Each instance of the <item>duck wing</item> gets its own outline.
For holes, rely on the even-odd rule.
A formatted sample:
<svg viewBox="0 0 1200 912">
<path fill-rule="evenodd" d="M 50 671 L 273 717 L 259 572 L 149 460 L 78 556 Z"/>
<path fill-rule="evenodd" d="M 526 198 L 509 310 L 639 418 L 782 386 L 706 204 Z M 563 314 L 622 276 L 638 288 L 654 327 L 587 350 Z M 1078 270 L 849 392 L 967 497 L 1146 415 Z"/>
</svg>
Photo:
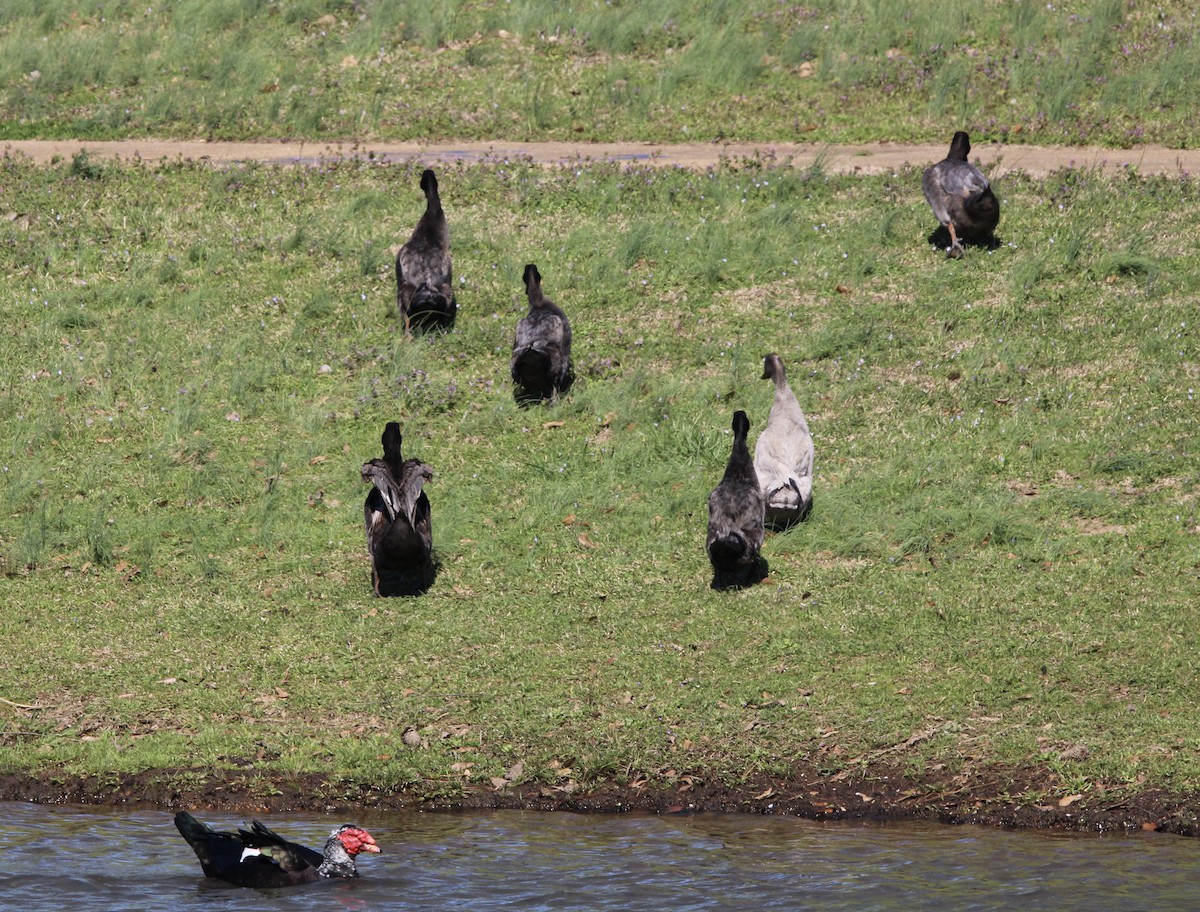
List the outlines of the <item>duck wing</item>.
<svg viewBox="0 0 1200 912">
<path fill-rule="evenodd" d="M 423 490 L 424 484 L 434 476 L 431 468 L 420 460 L 410 459 L 402 464 L 398 481 L 390 468 L 379 472 L 376 459 L 364 466 L 363 478 L 376 484 L 363 505 L 367 542 L 372 564 L 372 584 L 377 594 L 383 596 L 420 594 L 433 584 L 435 567 L 432 557 L 431 505 Z"/>
<path fill-rule="evenodd" d="M 536 392 L 546 399 L 568 385 L 567 380 L 570 370 L 571 328 L 566 316 L 554 305 L 547 303 L 533 309 L 519 321 L 514 342 L 510 370 L 513 381 L 529 392 Z"/>
<path fill-rule="evenodd" d="M 241 862 L 245 846 L 238 834 L 213 830 L 210 826 L 199 821 L 186 811 L 179 811 L 174 818 L 174 823 L 182 836 L 192 848 L 200 862 L 205 875 L 212 877 L 222 877 L 223 873 L 233 868 Z"/>
<path fill-rule="evenodd" d="M 384 459 L 373 459 L 363 465 L 361 471 L 362 479 L 374 486 L 374 493 L 378 493 L 378 498 L 368 496 L 367 507 L 367 523 L 371 525 L 372 513 L 382 513 L 387 522 L 392 522 L 401 514 L 403 499 L 400 481 L 395 478 L 391 467 Z M 376 501 L 374 507 L 371 501 Z"/>
<path fill-rule="evenodd" d="M 706 540 L 706 548 L 713 566 L 717 571 L 728 571 L 754 563 L 764 540 L 764 506 L 762 494 L 757 487 L 727 485 L 723 484 L 712 492 L 709 499 L 709 522 Z"/>
<path fill-rule="evenodd" d="M 433 472 L 428 465 L 415 458 L 405 461 L 402 470 L 399 489 L 399 514 L 405 517 L 411 527 L 416 529 L 418 525 L 418 511 L 423 501 L 426 518 L 429 511 L 428 500 L 423 493 L 423 485 L 433 478 Z"/>
<path fill-rule="evenodd" d="M 990 188 L 990 183 L 978 168 L 966 161 L 946 159 L 929 168 L 923 176 L 922 185 L 924 194 L 932 210 L 943 224 L 949 221 L 952 207 L 970 205 L 984 195 Z"/>
<path fill-rule="evenodd" d="M 240 830 L 236 833 L 217 831 L 197 820 L 186 811 L 180 811 L 174 818 L 175 825 L 196 854 L 206 875 L 240 886 L 265 888 L 288 886 L 316 880 L 323 856 L 313 850 L 287 841 L 256 821 L 249 830 Z"/>
<path fill-rule="evenodd" d="M 315 872 L 324 860 L 322 853 L 302 845 L 286 840 L 258 821 L 252 821 L 250 830 L 239 830 L 239 835 L 247 848 L 256 849 L 286 873 L 303 875 L 309 871 Z"/>
<path fill-rule="evenodd" d="M 448 290 L 452 285 L 452 265 L 449 250 L 436 243 L 431 243 L 428 238 L 415 236 L 399 250 L 396 265 L 398 282 L 414 291 L 424 285 L 440 290 Z"/>
</svg>

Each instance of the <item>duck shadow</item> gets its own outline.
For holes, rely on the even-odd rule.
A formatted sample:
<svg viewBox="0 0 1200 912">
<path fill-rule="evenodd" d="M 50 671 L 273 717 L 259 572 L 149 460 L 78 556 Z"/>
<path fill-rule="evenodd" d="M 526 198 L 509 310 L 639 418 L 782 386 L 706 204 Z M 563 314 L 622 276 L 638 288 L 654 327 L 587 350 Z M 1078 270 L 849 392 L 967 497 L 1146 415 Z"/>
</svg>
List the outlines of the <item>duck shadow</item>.
<svg viewBox="0 0 1200 912">
<path fill-rule="evenodd" d="M 544 403 L 556 403 L 573 388 L 575 377 L 573 369 L 566 374 L 560 387 L 556 391 L 553 387 L 530 389 L 514 384 L 513 396 L 515 404 L 522 408 L 529 408 L 538 406 Z"/>
<path fill-rule="evenodd" d="M 390 598 L 395 597 L 416 597 L 427 593 L 434 585 L 441 568 L 441 561 L 434 557 L 427 564 L 403 576 L 389 575 L 388 580 L 380 580 L 377 585 L 373 582 L 374 594 L 378 597 Z"/>
<path fill-rule="evenodd" d="M 983 238 L 960 239 L 960 245 L 965 248 L 970 247 L 994 250 L 1002 245 L 1002 240 L 993 234 Z M 944 226 L 940 226 L 927 236 L 927 242 L 942 252 L 947 251 L 951 244 L 949 230 Z"/>
<path fill-rule="evenodd" d="M 769 573 L 769 565 L 767 560 L 760 555 L 753 563 L 736 571 L 714 571 L 711 588 L 717 591 L 735 590 L 750 587 L 766 579 Z"/>
<path fill-rule="evenodd" d="M 409 330 L 413 336 L 439 335 L 453 330 L 456 322 L 457 312 L 449 314 L 434 310 L 425 311 L 409 312 Z"/>
<path fill-rule="evenodd" d="M 807 520 L 813 510 L 813 497 L 808 500 L 798 511 L 790 512 L 781 510 L 773 512 L 769 507 L 764 522 L 765 528 L 775 533 L 785 532 Z"/>
</svg>

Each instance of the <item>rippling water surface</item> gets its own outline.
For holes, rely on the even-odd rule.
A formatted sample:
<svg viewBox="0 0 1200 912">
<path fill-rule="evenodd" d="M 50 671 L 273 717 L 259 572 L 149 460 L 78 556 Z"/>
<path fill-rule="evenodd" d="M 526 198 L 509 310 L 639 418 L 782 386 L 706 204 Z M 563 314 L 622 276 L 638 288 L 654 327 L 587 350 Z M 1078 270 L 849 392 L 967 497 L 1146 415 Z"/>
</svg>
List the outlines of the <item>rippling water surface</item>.
<svg viewBox="0 0 1200 912">
<path fill-rule="evenodd" d="M 669 816 L 592 816 L 523 812 L 440 814 L 363 812 L 353 821 L 370 828 L 386 854 L 362 858 L 359 879 L 271 891 L 231 888 L 205 879 L 190 848 L 175 831 L 170 812 L 0 804 L 0 909 L 152 911 L 159 910 L 423 910 L 620 910 L 724 912 L 735 910 L 887 910 L 1084 910 L 1088 912 L 1200 909 L 1200 848 L 1194 841 L 1162 834 L 1104 837 L 1013 832 L 979 828 L 901 825 L 874 826 L 737 815 Z M 289 813 L 263 821 L 286 836 L 317 847 L 342 819 Z M 245 823 L 243 816 L 205 811 L 196 815 L 223 830 Z"/>
</svg>

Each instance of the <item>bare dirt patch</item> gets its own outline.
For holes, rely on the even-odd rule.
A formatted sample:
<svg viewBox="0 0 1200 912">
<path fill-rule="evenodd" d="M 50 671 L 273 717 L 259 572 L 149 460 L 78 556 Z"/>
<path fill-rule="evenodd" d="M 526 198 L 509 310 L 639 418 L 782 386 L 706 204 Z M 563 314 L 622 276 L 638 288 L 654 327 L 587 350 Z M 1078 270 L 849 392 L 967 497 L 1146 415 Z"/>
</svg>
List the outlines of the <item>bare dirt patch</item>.
<svg viewBox="0 0 1200 912">
<path fill-rule="evenodd" d="M 906 145 L 885 143 L 856 146 L 794 143 L 695 143 L 691 144 L 478 142 L 398 143 L 211 142 L 199 140 L 138 139 L 118 141 L 41 140 L 7 141 L 2 148 L 41 163 L 70 159 L 82 150 L 99 157 L 158 161 L 163 159 L 205 160 L 220 164 L 253 161 L 276 164 L 313 164 L 329 159 L 370 156 L 377 160 L 435 165 L 463 161 L 500 161 L 520 158 L 551 165 L 591 161 L 621 162 L 652 166 L 705 169 L 728 159 L 760 159 L 805 168 L 817 166 L 831 173 L 887 173 L 909 166 L 924 167 L 945 157 L 948 145 Z M 980 143 L 972 146 L 972 158 L 985 166 L 993 179 L 1013 171 L 1038 176 L 1069 167 L 1113 173 L 1132 170 L 1142 174 L 1191 174 L 1200 171 L 1200 150 L 1180 150 L 1141 145 L 1127 150 L 1096 147 L 1050 147 Z"/>
<path fill-rule="evenodd" d="M 1105 522 L 1092 516 L 1087 518 L 1079 518 L 1074 521 L 1075 528 L 1083 535 L 1128 534 L 1125 526 Z"/>
</svg>

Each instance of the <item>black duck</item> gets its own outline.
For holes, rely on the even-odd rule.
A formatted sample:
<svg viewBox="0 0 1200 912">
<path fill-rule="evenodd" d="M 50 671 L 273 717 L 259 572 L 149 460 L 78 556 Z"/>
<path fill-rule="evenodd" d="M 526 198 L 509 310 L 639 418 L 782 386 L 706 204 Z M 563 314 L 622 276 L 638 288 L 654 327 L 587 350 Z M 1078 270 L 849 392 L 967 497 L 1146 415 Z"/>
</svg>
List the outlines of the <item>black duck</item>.
<svg viewBox="0 0 1200 912">
<path fill-rule="evenodd" d="M 432 468 L 417 459 L 403 460 L 401 454 L 402 436 L 397 422 L 388 422 L 382 436 L 384 458 L 371 460 L 362 466 L 362 479 L 374 485 L 363 506 L 367 542 L 372 564 L 372 586 L 378 596 L 416 595 L 425 592 L 432 585 L 436 572 L 432 549 L 431 508 L 422 486 L 433 477 Z"/>
<path fill-rule="evenodd" d="M 722 480 L 708 498 L 708 523 L 706 549 L 714 571 L 713 588 L 725 588 L 752 583 L 762 576 L 762 564 L 759 553 L 764 537 L 764 499 L 747 444 L 750 424 L 745 411 L 735 411 L 732 423 L 734 438 L 730 456 Z"/>
<path fill-rule="evenodd" d="M 420 184 L 426 198 L 426 209 L 408 241 L 399 250 L 396 258 L 397 304 L 407 330 L 450 329 L 455 322 L 457 307 L 453 286 L 448 225 L 438 191 L 438 183 L 433 170 L 424 170 Z"/>
<path fill-rule="evenodd" d="M 569 320 L 563 310 L 543 294 L 540 274 L 535 264 L 528 264 L 525 268 L 523 278 L 529 303 L 529 313 L 518 322 L 512 353 L 510 368 L 512 378 L 516 386 L 515 394 L 520 401 L 537 401 L 556 398 L 559 393 L 568 389 L 573 381 L 571 358 L 572 331 Z"/>
<path fill-rule="evenodd" d="M 292 886 L 334 877 L 351 878 L 358 876 L 355 857 L 362 852 L 380 853 L 379 847 L 368 831 L 353 825 L 344 825 L 332 831 L 321 852 L 287 841 L 256 820 L 249 830 L 239 830 L 235 833 L 216 831 L 183 810 L 174 816 L 175 825 L 197 855 L 205 875 L 242 887 L 269 888 Z"/>
</svg>

